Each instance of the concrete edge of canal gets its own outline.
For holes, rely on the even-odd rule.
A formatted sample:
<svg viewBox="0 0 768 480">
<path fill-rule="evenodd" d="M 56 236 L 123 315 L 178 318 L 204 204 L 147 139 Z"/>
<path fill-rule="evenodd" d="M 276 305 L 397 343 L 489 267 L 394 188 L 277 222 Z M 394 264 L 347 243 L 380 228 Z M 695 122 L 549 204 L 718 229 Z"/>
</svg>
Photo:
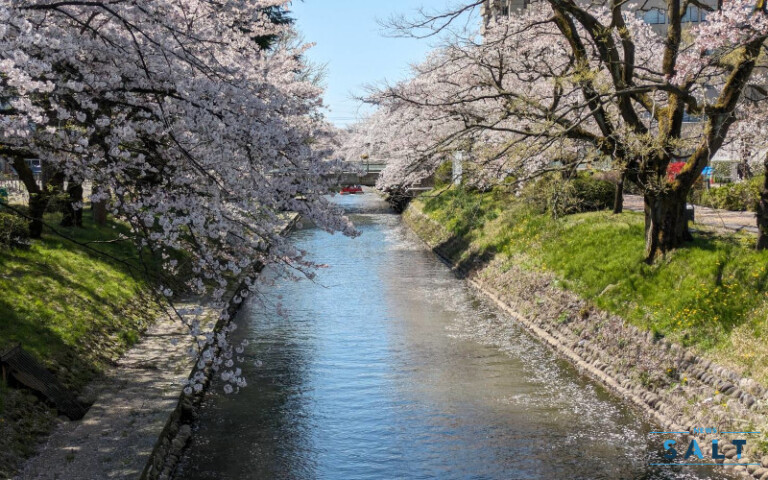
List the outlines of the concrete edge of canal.
<svg viewBox="0 0 768 480">
<path fill-rule="evenodd" d="M 166 480 L 173 477 L 173 473 L 192 435 L 192 426 L 197 416 L 197 412 L 212 382 L 215 373 L 212 369 L 208 368 L 203 371 L 205 377 L 203 390 L 192 395 L 187 395 L 180 391 L 177 406 L 171 411 L 163 429 L 159 434 L 157 440 L 141 475 L 140 480 Z M 229 320 L 225 322 L 221 321 L 215 326 L 215 332 L 219 332 L 229 324 L 246 302 L 237 302 L 230 301 L 228 308 Z M 281 231 L 281 235 L 287 235 L 293 230 L 300 219 L 299 214 L 291 214 L 286 224 Z M 248 289 L 244 282 L 240 282 L 230 293 L 229 297 L 233 299 L 235 295 Z M 193 366 L 188 378 L 192 378 L 197 372 L 197 367 Z M 263 265 L 257 265 L 254 269 L 257 274 L 263 269 Z"/>
<path fill-rule="evenodd" d="M 556 278 L 546 273 L 530 271 L 519 267 L 515 261 L 492 258 L 475 258 L 457 265 L 454 261 L 468 247 L 454 240 L 444 228 L 412 204 L 403 214 L 404 221 L 424 242 L 437 255 L 472 286 L 496 304 L 513 319 L 575 366 L 579 371 L 595 380 L 637 408 L 664 428 L 676 432 L 693 432 L 694 428 L 711 427 L 720 432 L 751 432 L 765 427 L 768 411 L 768 389 L 751 379 L 742 377 L 697 355 L 693 352 L 628 324 L 621 318 L 598 309 L 574 294 L 559 287 Z M 733 445 L 719 446 L 727 459 L 715 461 L 746 464 L 757 463 L 761 465 L 724 467 L 743 478 L 768 480 L 768 456 L 757 455 L 754 442 L 748 446 L 746 455 L 737 460 L 737 448 Z M 689 435 L 678 437 L 684 445 L 696 437 L 704 454 L 711 456 L 711 442 L 716 438 L 727 440 L 721 435 Z"/>
</svg>

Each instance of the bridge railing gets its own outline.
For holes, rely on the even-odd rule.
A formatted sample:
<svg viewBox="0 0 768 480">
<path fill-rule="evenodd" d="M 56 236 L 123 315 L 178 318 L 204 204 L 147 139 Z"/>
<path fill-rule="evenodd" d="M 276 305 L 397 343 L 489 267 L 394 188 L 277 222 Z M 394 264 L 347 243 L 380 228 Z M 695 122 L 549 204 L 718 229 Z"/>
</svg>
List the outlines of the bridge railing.
<svg viewBox="0 0 768 480">
<path fill-rule="evenodd" d="M 380 173 L 387 165 L 383 163 L 363 163 L 359 165 L 361 165 L 362 169 L 366 174 L 371 173 Z"/>
</svg>

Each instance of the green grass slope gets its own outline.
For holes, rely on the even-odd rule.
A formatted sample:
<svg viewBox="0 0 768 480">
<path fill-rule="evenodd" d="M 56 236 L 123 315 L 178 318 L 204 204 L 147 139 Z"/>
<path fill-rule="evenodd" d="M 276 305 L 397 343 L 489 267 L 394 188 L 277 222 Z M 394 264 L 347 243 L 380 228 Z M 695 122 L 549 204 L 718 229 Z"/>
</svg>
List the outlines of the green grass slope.
<svg viewBox="0 0 768 480">
<path fill-rule="evenodd" d="M 629 212 L 619 215 L 603 212 L 583 213 L 554 219 L 531 211 L 524 200 L 502 192 L 474 193 L 453 189 L 436 196 L 425 195 L 413 205 L 447 228 L 453 235 L 452 243 L 464 246 L 455 260 L 501 255 L 523 263 L 525 268 L 555 273 L 562 287 L 573 291 L 601 308 L 619 315 L 635 325 L 668 337 L 762 382 L 768 382 L 768 354 L 763 347 L 768 339 L 768 252 L 754 251 L 754 237 L 743 235 L 725 235 L 712 232 L 697 232 L 695 241 L 651 266 L 643 262 L 644 238 L 643 215 Z"/>
<path fill-rule="evenodd" d="M 137 251 L 130 240 L 115 240 L 129 232 L 123 225 L 112 223 L 100 228 L 86 218 L 85 228 L 56 228 L 63 234 L 84 245 L 80 245 L 47 231 L 42 240 L 33 241 L 29 249 L 0 249 L 0 350 L 17 343 L 33 354 L 69 388 L 77 393 L 95 376 L 138 340 L 141 333 L 160 312 L 152 300 L 150 285 L 142 273 Z M 39 436 L 49 431 L 55 418 L 55 412 L 29 392 L 0 385 L 0 478 L 10 477 L 21 458 L 31 453 Z M 58 225 L 56 214 L 46 218 L 51 225 Z M 130 269 L 125 263 L 140 267 Z M 147 265 L 151 271 L 156 265 Z"/>
</svg>

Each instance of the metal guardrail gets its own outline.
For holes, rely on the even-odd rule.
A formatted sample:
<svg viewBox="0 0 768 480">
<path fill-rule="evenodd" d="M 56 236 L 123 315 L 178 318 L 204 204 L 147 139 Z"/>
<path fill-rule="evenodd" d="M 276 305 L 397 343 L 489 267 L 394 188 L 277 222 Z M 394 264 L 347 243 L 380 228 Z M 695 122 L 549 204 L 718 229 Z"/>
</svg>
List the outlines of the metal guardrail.
<svg viewBox="0 0 768 480">
<path fill-rule="evenodd" d="M 371 173 L 381 173 L 385 169 L 387 165 L 382 163 L 362 163 L 361 166 L 363 170 L 366 174 Z"/>
</svg>

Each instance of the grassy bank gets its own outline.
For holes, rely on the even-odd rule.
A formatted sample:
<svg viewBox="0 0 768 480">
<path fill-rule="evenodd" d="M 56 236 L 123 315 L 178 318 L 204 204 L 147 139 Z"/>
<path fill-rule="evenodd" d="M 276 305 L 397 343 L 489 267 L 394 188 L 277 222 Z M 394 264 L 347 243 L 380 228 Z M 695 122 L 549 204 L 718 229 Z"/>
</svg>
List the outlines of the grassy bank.
<svg viewBox="0 0 768 480">
<path fill-rule="evenodd" d="M 455 261 L 462 262 L 499 256 L 522 265 L 527 269 L 554 272 L 561 287 L 570 290 L 599 307 L 621 316 L 634 325 L 693 348 L 711 358 L 763 383 L 768 382 L 768 354 L 763 347 L 768 337 L 768 270 L 768 252 L 754 252 L 754 237 L 698 232 L 694 242 L 651 267 L 643 263 L 643 216 L 636 213 L 613 215 L 608 212 L 581 213 L 555 219 L 532 211 L 525 201 L 503 192 L 475 193 L 454 189 L 437 196 L 424 195 L 413 205 L 451 231 Z"/>
<path fill-rule="evenodd" d="M 60 228 L 61 233 L 77 241 L 73 242 L 47 231 L 42 240 L 33 241 L 29 249 L 0 249 L 0 350 L 19 342 L 28 351 L 32 353 L 68 387 L 77 392 L 139 339 L 140 333 L 159 312 L 151 299 L 148 281 L 136 270 L 126 264 L 138 265 L 136 250 L 130 240 L 113 241 L 121 234 L 129 234 L 123 225 L 112 223 L 100 228 L 85 218 L 85 228 Z M 29 392 L 0 385 L 0 478 L 8 478 L 21 458 L 31 453 L 38 438 L 49 431 L 57 414 Z M 52 226 L 58 224 L 56 214 L 46 218 Z"/>
</svg>

